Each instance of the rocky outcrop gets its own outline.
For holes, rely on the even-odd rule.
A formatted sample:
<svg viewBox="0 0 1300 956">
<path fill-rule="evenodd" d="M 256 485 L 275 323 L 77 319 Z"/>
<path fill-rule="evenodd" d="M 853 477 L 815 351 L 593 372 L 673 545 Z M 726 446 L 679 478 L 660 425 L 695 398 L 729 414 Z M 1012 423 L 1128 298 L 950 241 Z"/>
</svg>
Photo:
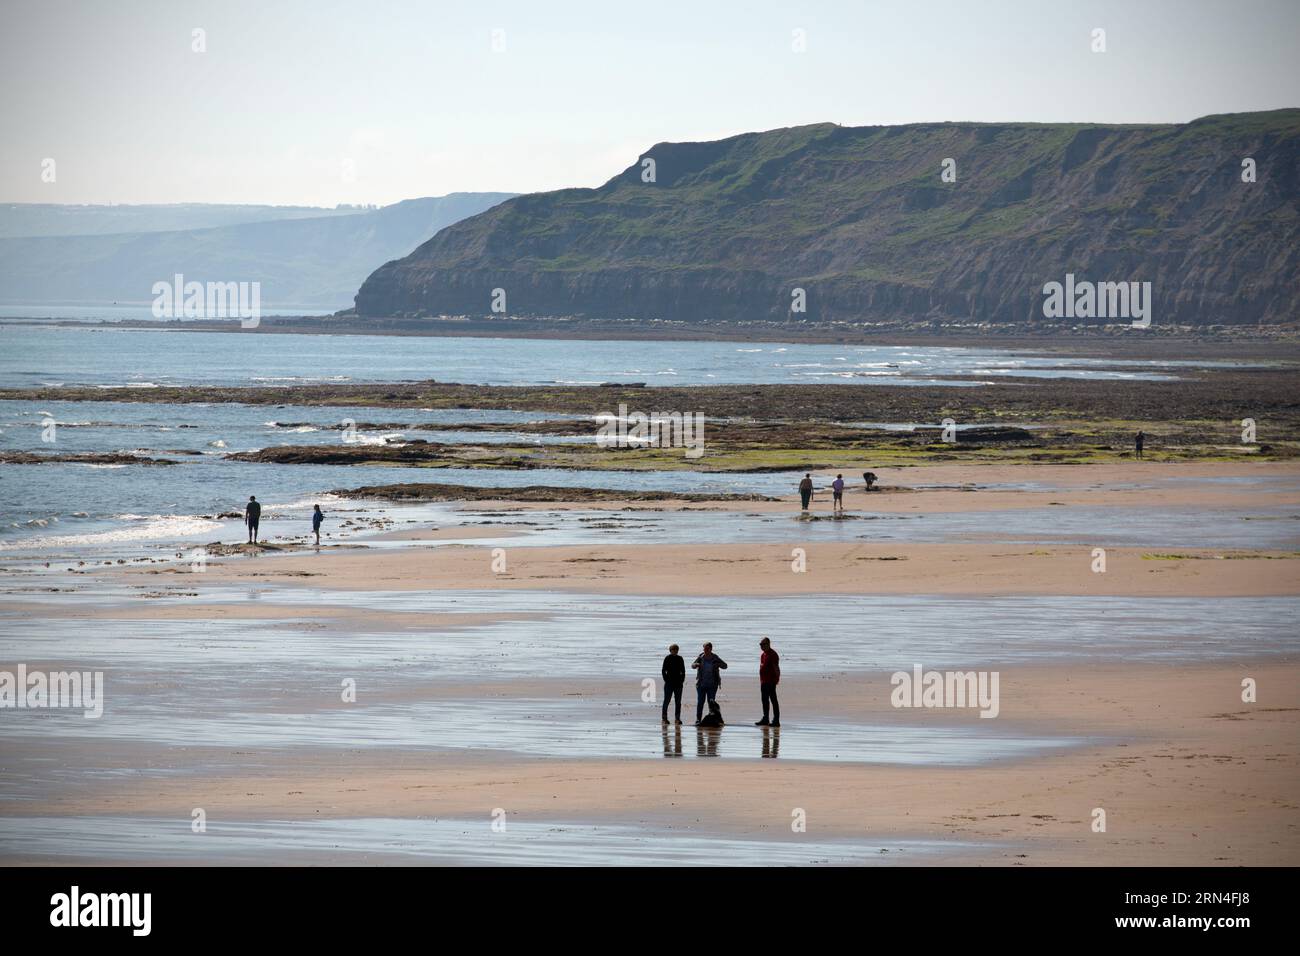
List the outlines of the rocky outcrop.
<svg viewBox="0 0 1300 956">
<path fill-rule="evenodd" d="M 490 316 L 498 288 L 508 315 L 662 319 L 706 325 L 712 321 L 866 322 L 911 319 L 1045 323 L 1043 286 L 1072 274 L 1081 282 L 1151 282 L 1152 323 L 1205 326 L 1295 322 L 1300 312 L 1300 207 L 1300 109 L 1208 117 L 1181 125 L 1005 124 L 952 123 L 853 128 L 824 124 L 743 135 L 710 143 L 659 143 L 604 186 L 520 196 L 444 229 L 410 255 L 374 271 L 356 295 L 356 314 L 370 317 Z M 1116 318 L 1069 317 L 1065 324 L 1114 324 Z M 654 160 L 655 182 L 643 182 L 643 159 Z M 955 160 L 955 182 L 941 179 L 945 159 Z M 1245 159 L 1253 160 L 1256 182 L 1243 182 Z M 797 289 L 805 291 L 806 311 L 792 311 Z"/>
<path fill-rule="evenodd" d="M 470 501 L 501 500 L 534 502 L 611 501 L 675 501 L 704 502 L 737 501 L 772 501 L 780 499 L 755 494 L 711 493 L 686 493 L 658 491 L 540 486 L 508 487 L 482 487 L 446 484 L 406 483 L 362 487 L 348 490 L 336 490 L 330 493 L 341 497 L 398 501 Z"/>
<path fill-rule="evenodd" d="M 90 465 L 129 465 L 133 464 L 166 466 L 177 463 L 170 460 L 125 453 L 39 453 L 20 451 L 0 451 L 0 463 L 11 464 L 37 464 L 70 463 Z"/>
</svg>

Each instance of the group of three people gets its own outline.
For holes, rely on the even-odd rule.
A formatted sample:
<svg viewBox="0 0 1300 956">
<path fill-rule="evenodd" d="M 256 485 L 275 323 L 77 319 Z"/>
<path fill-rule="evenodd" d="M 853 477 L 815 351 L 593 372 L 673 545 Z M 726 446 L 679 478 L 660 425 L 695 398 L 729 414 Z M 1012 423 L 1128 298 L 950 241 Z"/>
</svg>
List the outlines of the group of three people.
<svg viewBox="0 0 1300 956">
<path fill-rule="evenodd" d="M 696 671 L 697 707 L 695 725 L 700 726 L 722 726 L 723 720 L 715 698 L 721 684 L 721 671 L 727 669 L 727 663 L 713 651 L 713 645 L 707 641 L 691 666 Z M 780 713 L 776 690 L 780 677 L 779 656 L 766 636 L 759 641 L 761 652 L 759 666 L 760 695 L 763 716 L 755 725 L 780 727 Z M 675 722 L 681 724 L 682 693 L 686 676 L 684 660 L 679 654 L 679 646 L 673 643 L 663 662 L 661 673 L 664 684 L 662 711 L 662 722 L 667 724 L 669 701 L 675 699 Z M 703 716 L 706 702 L 710 712 L 708 717 Z"/>
</svg>

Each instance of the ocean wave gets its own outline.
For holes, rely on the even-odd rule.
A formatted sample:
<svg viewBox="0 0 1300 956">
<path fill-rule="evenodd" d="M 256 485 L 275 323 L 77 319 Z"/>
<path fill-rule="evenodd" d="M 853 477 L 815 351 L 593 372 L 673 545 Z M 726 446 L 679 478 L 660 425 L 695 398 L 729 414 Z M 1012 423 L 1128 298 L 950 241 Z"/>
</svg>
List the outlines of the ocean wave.
<svg viewBox="0 0 1300 956">
<path fill-rule="evenodd" d="M 97 532 L 74 535 L 55 535 L 35 537 L 0 543 L 0 551 L 24 550 L 36 547 L 47 548 L 88 546 L 126 541 L 166 540 L 219 530 L 223 527 L 221 522 L 197 516 L 129 515 L 115 516 L 130 522 L 128 526 Z"/>
<path fill-rule="evenodd" d="M 331 376 L 278 376 L 250 377 L 249 381 L 258 382 L 337 382 L 352 381 L 351 376 L 341 375 Z"/>
<path fill-rule="evenodd" d="M 268 509 L 287 510 L 307 509 L 316 504 L 328 502 L 349 502 L 350 499 L 328 492 L 323 492 L 317 495 L 286 502 L 264 502 L 264 508 Z"/>
<path fill-rule="evenodd" d="M 804 372 L 796 373 L 801 377 L 828 377 L 851 378 L 896 377 L 901 376 L 901 372 L 897 370 L 861 371 L 845 371 L 826 371 Z"/>
<path fill-rule="evenodd" d="M 362 433 L 357 433 L 353 439 L 346 443 L 350 444 L 371 445 L 378 445 L 399 444 L 401 439 L 405 438 L 404 433 L 397 432 L 377 435 L 369 435 Z"/>
<path fill-rule="evenodd" d="M 24 522 L 12 522 L 9 527 L 16 528 L 43 528 L 52 523 L 56 523 L 60 520 L 56 515 L 48 518 L 34 518 Z"/>
</svg>

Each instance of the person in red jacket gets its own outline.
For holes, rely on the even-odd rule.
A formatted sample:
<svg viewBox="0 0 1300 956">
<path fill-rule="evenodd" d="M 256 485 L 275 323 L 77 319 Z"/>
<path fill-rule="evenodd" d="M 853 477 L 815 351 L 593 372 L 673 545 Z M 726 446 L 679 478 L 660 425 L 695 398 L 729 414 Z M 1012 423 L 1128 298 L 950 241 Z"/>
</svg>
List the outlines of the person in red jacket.
<svg viewBox="0 0 1300 956">
<path fill-rule="evenodd" d="M 779 654 L 772 648 L 769 637 L 763 637 L 759 643 L 761 650 L 759 676 L 763 718 L 755 723 L 758 726 L 780 727 L 780 713 L 776 690 L 780 677 Z M 769 723 L 769 708 L 772 718 Z"/>
</svg>

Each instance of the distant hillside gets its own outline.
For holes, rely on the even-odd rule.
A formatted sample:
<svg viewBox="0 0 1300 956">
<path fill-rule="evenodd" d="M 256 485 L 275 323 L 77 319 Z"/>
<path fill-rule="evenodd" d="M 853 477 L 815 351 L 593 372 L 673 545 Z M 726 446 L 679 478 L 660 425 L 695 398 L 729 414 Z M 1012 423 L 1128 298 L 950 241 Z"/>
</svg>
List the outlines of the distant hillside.
<svg viewBox="0 0 1300 956">
<path fill-rule="evenodd" d="M 150 303 L 152 285 L 180 273 L 189 281 L 260 281 L 263 309 L 279 304 L 333 311 L 348 306 L 361 280 L 382 263 L 403 255 L 447 225 L 479 213 L 512 195 L 507 193 L 457 193 L 442 197 L 409 200 L 376 210 L 339 215 L 323 209 L 313 218 L 288 218 L 182 231 L 116 233 L 105 235 L 0 238 L 0 303 Z"/>
<path fill-rule="evenodd" d="M 707 143 L 661 143 L 642 154 L 655 160 L 657 183 L 643 183 L 641 159 L 599 189 L 574 189 L 518 197 L 442 231 L 402 260 L 385 264 L 365 281 L 355 299 L 360 316 L 485 315 L 495 288 L 505 289 L 509 314 L 672 319 L 704 324 L 714 319 L 845 321 L 932 319 L 1042 322 L 1043 285 L 1073 272 L 1079 280 L 1152 282 L 1155 323 L 1224 324 L 1295 322 L 1300 315 L 1300 109 L 1215 116 L 1180 125 L 1114 126 L 1090 124 L 952 123 L 850 128 L 826 124 L 747 134 Z M 791 314 L 793 288 L 806 289 L 807 312 Z M 956 182 L 940 181 L 944 158 L 956 159 Z M 1242 182 L 1242 159 L 1255 159 L 1257 182 Z"/>
<path fill-rule="evenodd" d="M 10 203 L 0 205 L 0 238 L 46 236 L 93 235 L 202 229 L 245 223 L 355 214 L 363 210 L 345 206 L 332 208 L 320 207 L 192 203 L 134 205 Z"/>
</svg>

